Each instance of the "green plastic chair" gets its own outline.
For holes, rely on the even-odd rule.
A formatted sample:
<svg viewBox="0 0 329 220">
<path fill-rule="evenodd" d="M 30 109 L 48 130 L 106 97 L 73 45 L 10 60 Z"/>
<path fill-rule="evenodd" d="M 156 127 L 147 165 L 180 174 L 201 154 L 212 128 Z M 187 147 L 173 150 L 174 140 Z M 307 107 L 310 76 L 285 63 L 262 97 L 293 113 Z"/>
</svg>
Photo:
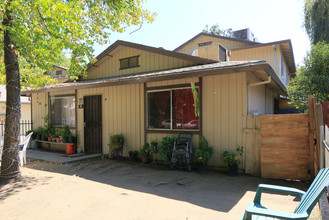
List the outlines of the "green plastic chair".
<svg viewBox="0 0 329 220">
<path fill-rule="evenodd" d="M 299 219 L 297 220 L 307 219 L 316 204 L 329 185 L 329 168 L 325 168 L 320 170 L 320 171 L 311 185 L 307 191 L 307 192 L 302 191 L 294 188 L 262 184 L 259 185 L 253 202 L 249 204 L 245 211 L 244 215 L 242 216 L 241 220 L 258 219 Z M 263 190 L 267 190 L 277 192 L 297 195 L 301 195 L 301 200 L 293 213 L 282 212 L 278 211 L 270 210 L 265 207 L 261 205 L 261 194 Z"/>
</svg>

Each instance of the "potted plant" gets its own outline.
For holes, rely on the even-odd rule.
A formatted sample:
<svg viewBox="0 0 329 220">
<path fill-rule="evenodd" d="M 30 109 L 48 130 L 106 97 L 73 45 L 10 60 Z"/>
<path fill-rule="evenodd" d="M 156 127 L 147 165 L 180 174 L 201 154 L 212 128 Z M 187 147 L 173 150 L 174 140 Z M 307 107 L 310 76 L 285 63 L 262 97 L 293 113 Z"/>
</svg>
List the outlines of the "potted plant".
<svg viewBox="0 0 329 220">
<path fill-rule="evenodd" d="M 159 159 L 165 161 L 165 165 L 167 160 L 171 159 L 173 148 L 173 146 L 175 141 L 175 137 L 172 137 L 166 136 L 162 138 L 161 145 L 159 149 Z"/>
<path fill-rule="evenodd" d="M 65 125 L 62 131 L 62 139 L 63 137 L 62 142 L 65 143 L 72 143 L 68 141 L 69 137 L 72 137 L 72 134 L 68 126 L 66 125 Z"/>
<path fill-rule="evenodd" d="M 60 128 L 56 128 L 55 130 L 55 134 L 56 142 L 59 143 L 60 141 L 60 137 L 62 133 L 62 129 Z"/>
<path fill-rule="evenodd" d="M 206 169 L 207 168 L 207 164 L 211 157 L 213 153 L 213 148 L 211 147 L 209 147 L 208 142 L 204 136 L 200 136 L 199 139 L 199 148 L 196 149 L 194 153 L 194 157 L 197 162 L 199 169 L 200 170 L 202 171 Z"/>
<path fill-rule="evenodd" d="M 150 145 L 147 143 L 145 143 L 140 150 L 139 153 L 141 156 L 142 161 L 143 163 L 147 163 L 149 159 L 149 154 L 150 156 L 151 150 Z"/>
<path fill-rule="evenodd" d="M 238 146 L 236 149 L 236 153 L 232 152 L 224 151 L 222 154 L 221 159 L 228 167 L 229 171 L 229 175 L 234 176 L 238 175 L 238 166 L 240 163 L 240 159 L 243 155 L 243 147 Z"/>
<path fill-rule="evenodd" d="M 40 126 L 40 128 L 39 126 L 36 130 L 36 139 L 41 140 L 43 140 L 43 137 L 42 139 L 44 129 Z"/>
<path fill-rule="evenodd" d="M 111 136 L 110 137 L 110 155 L 111 157 L 115 156 L 119 156 L 120 154 L 123 150 L 123 145 L 124 139 L 122 134 L 116 134 Z"/>
<path fill-rule="evenodd" d="M 32 129 L 30 131 L 29 129 L 26 133 L 26 136 L 33 132 L 32 137 L 31 135 L 31 139 L 36 139 L 36 131 Z"/>
</svg>

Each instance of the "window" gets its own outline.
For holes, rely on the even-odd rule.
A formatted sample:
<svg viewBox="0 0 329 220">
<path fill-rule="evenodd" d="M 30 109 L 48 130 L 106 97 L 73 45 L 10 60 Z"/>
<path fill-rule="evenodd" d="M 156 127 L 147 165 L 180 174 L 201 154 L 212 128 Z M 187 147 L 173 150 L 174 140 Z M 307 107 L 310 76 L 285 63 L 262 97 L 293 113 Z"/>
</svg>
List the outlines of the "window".
<svg viewBox="0 0 329 220">
<path fill-rule="evenodd" d="M 57 77 L 59 75 L 62 75 L 62 70 L 57 70 L 56 73 Z"/>
<path fill-rule="evenodd" d="M 148 129 L 180 129 L 199 130 L 199 117 L 195 115 L 195 108 L 193 96 L 191 88 L 186 88 L 182 89 L 175 89 L 163 91 L 152 91 L 148 92 Z"/>
<path fill-rule="evenodd" d="M 118 60 L 120 61 L 120 70 L 122 69 L 126 69 L 130 68 L 139 67 L 139 62 L 138 64 L 139 58 L 138 60 L 139 56 L 133 56 L 135 57 L 131 57 Z"/>
<path fill-rule="evenodd" d="M 50 110 L 51 124 L 55 126 L 63 126 L 67 125 L 70 127 L 75 127 L 75 98 L 74 96 L 60 97 L 56 97 L 52 96 L 50 99 Z"/>
</svg>

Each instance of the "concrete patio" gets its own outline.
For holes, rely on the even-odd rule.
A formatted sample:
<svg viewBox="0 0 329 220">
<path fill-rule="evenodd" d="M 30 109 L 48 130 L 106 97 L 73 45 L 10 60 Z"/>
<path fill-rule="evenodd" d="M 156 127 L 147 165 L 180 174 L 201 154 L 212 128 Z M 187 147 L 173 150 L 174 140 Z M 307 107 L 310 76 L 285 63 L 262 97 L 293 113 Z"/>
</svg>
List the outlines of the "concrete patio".
<svg viewBox="0 0 329 220">
<path fill-rule="evenodd" d="M 28 156 L 26 157 L 30 159 L 41 160 L 56 163 L 64 164 L 65 163 L 70 163 L 83 160 L 100 157 L 103 155 L 101 154 L 83 154 L 85 153 L 73 154 L 69 155 L 62 153 L 56 153 L 44 151 L 37 150 L 27 149 L 26 155 Z"/>
<path fill-rule="evenodd" d="M 40 153 L 38 157 L 52 162 L 37 160 L 37 153 L 29 150 L 28 157 L 34 154 L 33 159 L 28 159 L 28 164 L 22 168 L 23 179 L 0 187 L 0 219 L 93 219 L 97 218 L 124 219 L 210 219 L 240 219 L 247 205 L 253 200 L 258 184 L 263 183 L 293 187 L 304 190 L 308 188 L 309 183 L 278 180 L 263 179 L 245 175 L 235 177 L 227 176 L 224 172 L 212 171 L 201 173 L 196 170 L 189 172 L 169 169 L 168 166 L 161 165 L 143 164 L 126 160 L 114 160 L 98 158 L 90 158 L 86 160 L 66 162 L 60 156 L 45 152 Z M 272 209 L 292 212 L 298 203 L 299 198 L 288 195 L 281 195 L 265 193 L 262 197 L 263 205 Z M 321 219 L 317 206 L 312 214 L 312 219 Z M 59 158 L 57 161 L 49 158 Z"/>
</svg>

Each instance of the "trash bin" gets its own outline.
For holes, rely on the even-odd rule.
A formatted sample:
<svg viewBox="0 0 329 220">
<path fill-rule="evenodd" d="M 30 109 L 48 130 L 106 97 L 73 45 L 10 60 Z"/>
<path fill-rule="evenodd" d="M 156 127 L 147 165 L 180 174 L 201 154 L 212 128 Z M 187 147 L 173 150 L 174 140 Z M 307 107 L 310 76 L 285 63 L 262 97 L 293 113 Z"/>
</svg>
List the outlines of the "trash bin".
<svg viewBox="0 0 329 220">
<path fill-rule="evenodd" d="M 67 144 L 66 147 L 66 154 L 70 155 L 71 154 L 75 154 L 75 148 L 74 144 Z"/>
</svg>

